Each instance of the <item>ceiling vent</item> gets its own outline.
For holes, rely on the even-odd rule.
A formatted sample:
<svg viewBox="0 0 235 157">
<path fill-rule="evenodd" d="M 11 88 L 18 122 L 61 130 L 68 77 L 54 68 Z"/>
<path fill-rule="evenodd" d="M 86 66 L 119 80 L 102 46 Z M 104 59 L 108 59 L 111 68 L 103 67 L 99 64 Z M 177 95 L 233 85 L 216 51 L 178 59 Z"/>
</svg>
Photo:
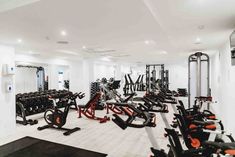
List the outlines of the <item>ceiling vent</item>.
<svg viewBox="0 0 235 157">
<path fill-rule="evenodd" d="M 83 50 L 88 53 L 99 54 L 103 54 L 112 53 L 116 51 L 117 50 L 112 49 L 100 48 L 87 48 L 83 49 Z"/>
<path fill-rule="evenodd" d="M 57 41 L 57 44 L 69 44 L 69 42 L 67 41 Z"/>
<path fill-rule="evenodd" d="M 110 56 L 114 57 L 119 58 L 129 57 L 131 55 L 127 54 L 114 54 Z"/>
</svg>

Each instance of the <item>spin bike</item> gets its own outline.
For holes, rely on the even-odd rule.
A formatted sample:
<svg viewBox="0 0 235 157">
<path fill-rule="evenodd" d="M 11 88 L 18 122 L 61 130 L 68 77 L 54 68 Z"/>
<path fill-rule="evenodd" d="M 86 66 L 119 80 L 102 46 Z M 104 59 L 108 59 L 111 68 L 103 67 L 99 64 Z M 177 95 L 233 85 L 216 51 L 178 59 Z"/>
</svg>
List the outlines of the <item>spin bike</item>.
<svg viewBox="0 0 235 157">
<path fill-rule="evenodd" d="M 67 136 L 75 132 L 80 130 L 79 126 L 72 129 L 67 128 L 63 128 L 63 127 L 66 123 L 66 122 L 70 107 L 75 104 L 77 106 L 76 102 L 76 98 L 82 99 L 84 97 L 84 93 L 79 92 L 81 93 L 77 93 L 70 95 L 69 95 L 65 98 L 62 101 L 67 104 L 63 111 L 59 109 L 58 108 L 56 105 L 56 98 L 51 96 L 49 96 L 49 100 L 53 101 L 54 107 L 53 109 L 47 109 L 44 114 L 44 118 L 47 124 L 47 125 L 40 127 L 37 128 L 39 131 L 50 128 L 66 131 L 62 134 L 66 136 Z"/>
<path fill-rule="evenodd" d="M 136 128 L 145 128 L 145 130 L 152 145 L 152 146 L 151 150 L 154 154 L 155 155 L 150 157 L 172 157 L 170 156 L 169 156 L 161 149 L 159 144 L 158 143 L 155 139 L 155 137 L 152 128 L 156 126 L 156 116 L 154 113 L 150 113 L 142 109 L 146 107 L 141 104 L 125 103 L 112 103 L 115 105 L 121 108 L 125 114 L 128 118 L 124 119 L 118 115 L 117 114 L 113 114 L 114 118 L 111 120 L 122 129 L 124 130 L 129 127 Z"/>
<path fill-rule="evenodd" d="M 114 114 L 113 122 L 117 125 L 122 129 L 124 130 L 128 128 L 128 127 L 137 128 L 145 128 L 147 134 L 150 141 L 152 145 L 151 150 L 153 154 L 149 157 L 213 157 L 211 156 L 215 155 L 218 157 L 225 157 L 229 156 L 230 157 L 235 155 L 235 143 L 230 143 L 210 142 L 208 141 L 204 143 L 203 147 L 201 147 L 197 149 L 188 149 L 184 150 L 182 146 L 181 142 L 177 133 L 174 129 L 166 128 L 165 127 L 166 134 L 166 138 L 167 136 L 170 144 L 170 145 L 167 146 L 170 148 L 168 153 L 163 150 L 155 139 L 154 134 L 151 128 L 156 126 L 155 114 L 152 114 L 148 112 L 142 110 L 143 105 L 139 104 L 138 105 L 131 103 L 112 103 L 115 105 L 120 107 L 125 113 L 125 114 L 128 118 L 123 119 L 123 118 L 116 114 Z M 140 122 L 135 122 L 138 120 Z"/>
</svg>

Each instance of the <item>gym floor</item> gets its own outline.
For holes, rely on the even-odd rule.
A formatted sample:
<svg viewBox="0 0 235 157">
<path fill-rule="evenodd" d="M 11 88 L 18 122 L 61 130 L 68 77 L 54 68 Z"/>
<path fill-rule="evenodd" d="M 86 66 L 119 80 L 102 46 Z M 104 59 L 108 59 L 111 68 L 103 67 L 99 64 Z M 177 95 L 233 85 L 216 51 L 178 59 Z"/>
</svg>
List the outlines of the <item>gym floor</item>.
<svg viewBox="0 0 235 157">
<path fill-rule="evenodd" d="M 108 154 L 108 157 L 144 157 L 151 154 L 150 149 L 151 145 L 148 138 L 147 134 L 144 128 L 140 129 L 130 128 L 123 130 L 111 121 L 101 124 L 97 121 L 88 119 L 84 117 L 82 118 L 77 118 L 77 112 L 72 109 L 69 114 L 65 127 L 71 128 L 75 127 L 79 127 L 82 129 L 79 131 L 74 133 L 69 136 L 64 136 L 62 132 L 57 130 L 49 129 L 38 131 L 36 127 L 42 126 L 46 124 L 43 118 L 40 118 L 44 115 L 40 114 L 29 118 L 39 118 L 39 122 L 37 125 L 29 126 L 31 125 L 24 126 L 18 124 L 15 135 L 0 140 L 0 145 L 7 143 L 26 136 L 29 136 L 54 142 L 76 147 Z M 164 124 L 159 114 L 157 114 L 157 126 L 153 130 L 156 139 L 163 149 L 167 150 L 167 146 L 168 142 L 164 135 Z M 172 110 L 170 106 L 169 110 L 171 111 L 166 115 L 170 123 L 172 120 Z M 97 111 L 97 115 L 104 116 L 105 110 L 101 111 Z"/>
</svg>

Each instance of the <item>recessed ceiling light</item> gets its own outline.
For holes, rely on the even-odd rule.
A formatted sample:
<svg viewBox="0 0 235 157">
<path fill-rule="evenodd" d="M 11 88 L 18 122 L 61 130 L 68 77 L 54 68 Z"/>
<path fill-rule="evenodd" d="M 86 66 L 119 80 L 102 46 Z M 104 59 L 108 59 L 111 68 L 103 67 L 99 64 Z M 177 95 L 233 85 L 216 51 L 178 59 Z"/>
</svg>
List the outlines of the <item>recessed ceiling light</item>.
<svg viewBox="0 0 235 157">
<path fill-rule="evenodd" d="M 147 45 L 154 45 L 155 43 L 155 41 L 153 40 L 146 40 L 143 42 Z"/>
<path fill-rule="evenodd" d="M 86 46 L 82 46 L 83 49 L 86 49 Z"/>
<path fill-rule="evenodd" d="M 22 43 L 22 39 L 18 38 L 20 39 L 17 39 L 18 44 L 19 43 Z"/>
<path fill-rule="evenodd" d="M 150 42 L 149 40 L 145 40 L 145 44 L 147 45 L 151 43 Z"/>
<path fill-rule="evenodd" d="M 166 51 L 160 51 L 159 54 L 164 54 L 164 55 L 169 53 Z"/>
<path fill-rule="evenodd" d="M 64 29 L 62 32 L 61 30 L 61 35 L 64 36 L 68 35 L 67 34 L 67 33 Z"/>
<path fill-rule="evenodd" d="M 198 36 L 195 41 L 195 44 L 201 44 L 201 40 Z"/>
<path fill-rule="evenodd" d="M 202 39 L 198 38 L 197 37 L 196 42 L 201 42 L 201 40 Z"/>
</svg>

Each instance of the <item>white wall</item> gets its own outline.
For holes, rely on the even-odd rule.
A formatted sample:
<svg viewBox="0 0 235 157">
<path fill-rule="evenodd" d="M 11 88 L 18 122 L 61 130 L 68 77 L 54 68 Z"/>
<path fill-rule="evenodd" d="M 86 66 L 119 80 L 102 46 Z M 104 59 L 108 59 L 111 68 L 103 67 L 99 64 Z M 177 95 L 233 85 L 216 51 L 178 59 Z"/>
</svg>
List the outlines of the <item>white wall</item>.
<svg viewBox="0 0 235 157">
<path fill-rule="evenodd" d="M 231 54 L 230 49 L 229 36 L 228 39 L 226 43 L 220 48 L 218 53 L 214 55 L 212 62 L 212 71 L 213 75 L 212 80 L 212 96 L 213 94 L 215 100 L 219 102 L 214 106 L 216 111 L 220 116 L 222 118 L 223 122 L 227 128 L 235 134 L 234 116 L 235 106 L 235 98 L 234 94 L 235 88 L 235 66 L 231 66 Z"/>
<path fill-rule="evenodd" d="M 115 76 L 116 79 L 118 79 L 122 80 L 122 86 L 124 83 L 124 75 L 130 73 L 133 80 L 135 82 L 138 77 L 139 74 L 145 74 L 146 72 L 145 65 L 136 65 L 112 63 L 103 63 L 97 62 L 99 63 L 93 63 L 94 65 L 94 75 L 93 80 L 95 80 L 98 78 L 106 77 L 107 78 Z M 183 61 L 175 63 L 170 64 L 166 64 L 165 67 L 166 70 L 169 70 L 169 75 L 170 89 L 175 90 L 177 90 L 177 88 L 188 88 L 188 71 L 187 56 Z"/>
<path fill-rule="evenodd" d="M 58 73 L 59 71 L 63 71 L 64 73 L 64 80 L 69 80 L 69 71 L 70 61 L 58 59 L 49 58 L 45 58 L 37 57 L 29 55 L 25 55 L 17 54 L 15 60 L 18 63 L 16 64 L 28 65 L 32 65 L 41 66 L 45 68 L 45 71 L 49 78 L 49 89 L 56 89 L 58 90 L 62 88 L 59 88 L 58 79 Z M 28 92 L 33 92 L 37 90 L 37 85 L 33 83 L 36 78 L 36 73 L 33 74 L 33 70 L 27 69 L 25 71 L 19 70 L 17 70 L 16 84 L 17 93 Z M 25 83 L 24 77 L 28 76 L 28 81 Z"/>
<path fill-rule="evenodd" d="M 78 102 L 79 103 L 83 104 L 88 102 L 90 98 L 90 83 L 96 81 L 97 79 L 101 79 L 104 77 L 108 78 L 109 79 L 110 77 L 114 77 L 117 79 L 119 79 L 121 75 L 120 74 L 120 67 L 115 64 L 107 62 L 99 62 L 92 60 L 82 60 L 78 61 L 70 61 L 70 81 L 71 91 L 74 92 L 84 92 L 86 95 L 87 96 Z"/>
<path fill-rule="evenodd" d="M 70 69 L 69 65 L 65 66 L 67 65 L 60 65 L 50 64 L 47 69 L 48 69 L 49 85 L 49 89 L 53 89 L 60 90 L 65 88 L 59 86 L 59 72 L 63 72 L 63 80 L 70 80 L 69 75 L 70 75 L 69 73 Z"/>
<path fill-rule="evenodd" d="M 28 68 L 22 68 L 16 67 L 16 72 L 15 79 L 16 77 L 15 81 L 16 83 L 15 87 L 16 93 L 24 93 L 37 91 L 37 80 L 36 71 L 37 71 L 36 69 Z"/>
<path fill-rule="evenodd" d="M 57 89 L 57 75 L 58 69 L 63 69 L 66 74 L 66 80 L 69 76 L 71 92 L 86 92 L 86 97 L 79 103 L 86 103 L 89 99 L 90 87 L 90 82 L 94 81 L 98 78 L 107 77 L 114 77 L 123 81 L 124 75 L 125 74 L 130 72 L 130 67 L 132 67 L 133 76 L 141 73 L 145 74 L 145 66 L 140 66 L 134 65 L 103 62 L 97 62 L 90 60 L 70 61 L 54 59 L 41 59 L 37 57 L 22 55 L 17 55 L 14 61 L 14 49 L 0 45 L 0 52 L 1 56 L 0 61 L 1 66 L 4 63 L 25 62 L 44 64 L 48 65 L 48 74 L 51 76 L 49 86 Z M 213 106 L 215 110 L 222 118 L 225 124 L 229 129 L 235 133 L 235 125 L 233 125 L 233 116 L 235 108 L 234 101 L 235 103 L 235 97 L 233 96 L 235 87 L 235 67 L 231 67 L 229 39 L 220 49 L 216 54 L 211 57 L 211 80 L 212 96 L 218 103 Z M 15 100 L 14 93 L 10 94 L 5 93 L 4 88 L 5 88 L 4 84 L 10 81 L 14 82 L 14 78 L 2 76 L 2 73 L 0 79 L 1 92 L 0 99 L 1 110 L 0 111 L 0 137 L 7 134 L 11 133 L 15 126 Z M 165 69 L 169 70 L 170 89 L 175 90 L 178 88 L 187 88 L 188 84 L 188 78 L 187 57 L 185 61 L 171 64 L 166 64 Z M 65 68 L 62 67 L 69 67 L 69 70 Z M 133 81 L 135 81 L 134 77 Z"/>
<path fill-rule="evenodd" d="M 166 64 L 165 69 L 168 70 L 169 70 L 169 81 L 170 83 L 169 88 L 172 90 L 177 90 L 177 88 L 186 88 L 188 91 L 188 58 L 187 56 L 180 62 L 173 63 L 169 64 Z M 191 63 L 191 107 L 194 102 L 194 98 L 196 95 L 196 68 L 194 63 Z M 202 91 L 201 95 L 204 96 L 208 95 L 207 94 L 207 66 L 205 61 L 203 64 L 202 62 L 202 77 L 201 75 L 202 81 Z M 212 81 L 214 79 L 215 75 L 218 75 L 218 70 L 217 72 L 215 68 L 214 70 L 212 65 L 212 69 L 210 76 Z M 207 52 L 202 52 L 210 55 L 212 52 L 213 54 L 217 51 L 205 51 Z M 212 63 L 213 65 L 214 60 L 214 56 L 210 59 L 212 59 Z M 185 101 L 186 107 L 188 103 L 188 102 Z M 211 92 L 215 92 L 214 88 Z M 215 86 L 218 86 L 218 84 L 215 84 Z M 217 64 L 216 64 L 217 66 L 219 65 Z"/>
<path fill-rule="evenodd" d="M 220 116 L 218 117 L 222 117 L 222 113 L 224 112 L 219 112 L 223 110 L 223 106 L 221 105 L 219 105 L 219 100 L 221 92 L 220 90 L 221 86 L 220 81 L 221 76 L 220 63 L 220 54 L 219 50 L 212 56 L 211 57 L 211 90 L 211 94 L 215 103 L 212 107 L 212 109 Z"/>
<path fill-rule="evenodd" d="M 115 79 L 119 79 L 122 81 L 120 91 L 121 93 L 124 83 L 124 74 L 131 73 L 132 80 L 135 82 L 139 74 L 145 74 L 145 65 L 125 64 L 122 63 L 108 62 L 93 60 L 88 60 L 82 59 L 79 61 L 60 61 L 56 59 L 41 59 L 37 57 L 30 56 L 24 55 L 17 55 L 16 58 L 17 61 L 25 62 L 38 63 L 43 63 L 48 65 L 49 84 L 49 88 L 58 89 L 58 83 L 57 72 L 60 67 L 58 64 L 61 63 L 64 65 L 69 66 L 70 90 L 74 92 L 85 92 L 87 97 L 80 102 L 84 103 L 87 102 L 89 98 L 90 90 L 90 83 L 104 77 L 108 79 L 111 77 L 115 77 Z M 178 63 L 166 65 L 166 69 L 169 69 L 170 75 L 170 88 L 175 90 L 180 87 L 183 88 L 187 88 L 187 61 Z"/>
<path fill-rule="evenodd" d="M 15 57 L 14 50 L 13 48 L 0 45 L 0 90 L 0 138 L 4 136 L 5 136 L 9 135 L 15 131 L 15 124 L 16 126 L 15 117 L 15 86 L 15 80 L 14 76 L 5 76 L 2 71 L 3 69 L 3 64 L 9 64 L 14 65 L 14 59 Z M 10 83 L 13 85 L 13 92 L 11 93 L 7 93 L 6 90 L 6 84 L 7 84 Z"/>
<path fill-rule="evenodd" d="M 169 88 L 172 90 L 177 90 L 177 88 L 188 88 L 188 69 L 187 58 L 186 60 L 178 63 L 171 64 L 167 64 L 165 67 L 166 70 L 169 70 L 169 84 L 170 82 Z"/>
<path fill-rule="evenodd" d="M 49 89 L 59 89 L 58 80 L 58 71 L 63 71 L 64 73 L 64 79 L 69 79 L 70 81 L 70 90 L 73 92 L 84 92 L 86 93 L 86 97 L 81 101 L 78 102 L 81 103 L 86 103 L 89 99 L 89 86 L 90 82 L 94 80 L 94 64 L 92 61 L 86 60 L 85 61 L 81 59 L 80 61 L 65 60 L 55 59 L 49 59 L 27 55 L 18 55 L 20 54 L 16 55 L 16 62 L 20 64 L 29 64 L 27 63 L 33 64 L 40 65 L 44 67 L 46 66 L 47 67 L 47 71 L 49 78 Z"/>
<path fill-rule="evenodd" d="M 105 77 L 106 78 L 108 79 L 112 77 L 114 78 L 115 76 L 116 70 L 116 66 L 111 64 L 110 65 L 108 64 L 98 63 L 94 63 L 94 80 L 95 78 L 94 82 L 97 79 L 101 79 Z"/>
<path fill-rule="evenodd" d="M 43 58 L 39 56 L 26 55 L 20 54 L 16 54 L 15 59 L 16 62 L 23 64 L 33 63 L 44 64 L 49 65 L 47 64 L 58 65 L 65 65 L 65 66 L 69 65 L 69 61 L 61 59 L 55 58 Z"/>
<path fill-rule="evenodd" d="M 125 74 L 130 74 L 131 77 L 133 82 L 136 82 L 137 79 L 140 74 L 145 74 L 145 65 L 127 64 L 120 63 L 106 62 L 94 62 L 94 72 L 93 81 L 95 81 L 97 79 L 101 79 L 104 77 L 108 79 L 112 77 L 116 79 L 117 80 L 121 80 L 120 88 L 119 88 L 118 92 L 123 93 L 123 89 L 125 82 Z"/>
<path fill-rule="evenodd" d="M 90 69 L 91 65 L 87 62 L 80 60 L 82 61 L 71 61 L 70 64 L 70 90 L 73 92 L 81 92 L 85 93 L 85 98 L 82 98 L 84 99 L 78 101 L 78 103 L 83 104 L 87 103 L 89 99 L 89 91 L 90 73 L 92 69 Z"/>
</svg>

